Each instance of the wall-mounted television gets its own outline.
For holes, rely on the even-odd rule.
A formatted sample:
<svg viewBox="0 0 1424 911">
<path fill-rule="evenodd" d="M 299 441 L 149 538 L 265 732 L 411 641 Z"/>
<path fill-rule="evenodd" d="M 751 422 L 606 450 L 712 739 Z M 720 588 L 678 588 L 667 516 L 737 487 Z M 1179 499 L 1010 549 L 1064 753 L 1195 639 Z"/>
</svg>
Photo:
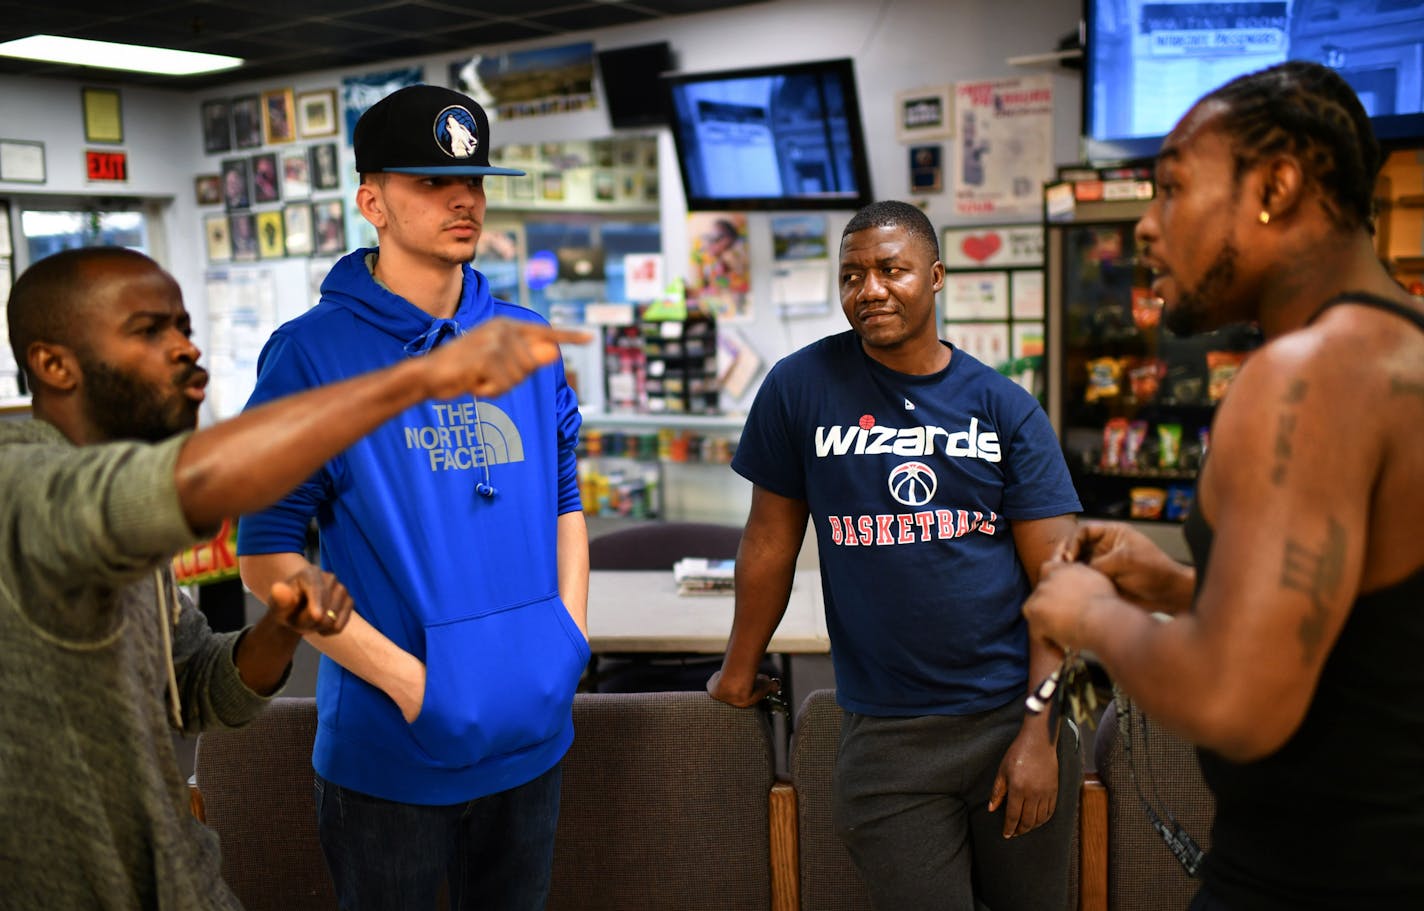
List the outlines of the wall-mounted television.
<svg viewBox="0 0 1424 911">
<path fill-rule="evenodd" d="M 1382 143 L 1390 147 L 1424 140 L 1424 0 L 1247 0 L 1243 2 L 1204 2 L 1200 0 L 1085 0 L 1084 157 L 1091 161 L 1135 159 L 1155 155 L 1163 137 L 1200 96 L 1235 77 L 1291 59 L 1312 60 L 1337 69 L 1358 93 Z"/>
<path fill-rule="evenodd" d="M 658 77 L 674 68 L 671 47 L 667 41 L 653 43 L 598 51 L 597 58 L 611 125 L 615 128 L 623 128 L 664 125 L 667 119 L 662 96 L 656 89 Z"/>
<path fill-rule="evenodd" d="M 664 77 L 671 125 L 689 210 L 798 209 L 856 209 L 873 201 L 852 63 L 849 58 L 697 74 L 673 74 Z"/>
</svg>

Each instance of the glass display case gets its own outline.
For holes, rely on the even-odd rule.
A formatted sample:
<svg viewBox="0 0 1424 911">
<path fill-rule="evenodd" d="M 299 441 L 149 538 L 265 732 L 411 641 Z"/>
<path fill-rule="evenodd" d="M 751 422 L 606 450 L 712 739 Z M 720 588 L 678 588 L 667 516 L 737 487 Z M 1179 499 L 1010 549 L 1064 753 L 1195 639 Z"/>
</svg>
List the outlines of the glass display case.
<svg viewBox="0 0 1424 911">
<path fill-rule="evenodd" d="M 1147 204 L 1146 200 L 1110 202 L 1080 201 L 1047 228 L 1051 363 L 1057 374 L 1049 409 L 1087 516 L 1166 522 L 1184 521 L 1195 494 L 1195 479 L 1210 446 L 1210 427 L 1214 411 L 1248 352 L 1260 344 L 1257 329 L 1242 324 L 1191 337 L 1178 337 L 1162 326 L 1160 303 L 1150 295 L 1150 273 L 1135 258 L 1134 226 Z"/>
</svg>

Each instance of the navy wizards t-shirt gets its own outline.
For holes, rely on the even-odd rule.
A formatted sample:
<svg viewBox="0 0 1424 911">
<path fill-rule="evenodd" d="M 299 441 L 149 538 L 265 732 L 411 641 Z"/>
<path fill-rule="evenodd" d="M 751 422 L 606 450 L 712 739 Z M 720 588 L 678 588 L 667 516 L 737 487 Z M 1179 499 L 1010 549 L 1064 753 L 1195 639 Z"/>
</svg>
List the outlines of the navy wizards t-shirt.
<svg viewBox="0 0 1424 911">
<path fill-rule="evenodd" d="M 815 527 L 840 705 L 848 710 L 873 715 L 968 714 L 994 709 L 1025 693 L 1027 682 L 1027 631 L 1020 611 L 1030 587 L 1013 542 L 1012 522 L 1076 513 L 1081 509 L 1055 434 L 1037 400 L 1016 384 L 957 348 L 945 370 L 921 377 L 894 372 L 868 356 L 852 330 L 813 343 L 776 363 L 755 397 L 731 467 L 742 476 L 777 495 L 807 501 Z"/>
</svg>

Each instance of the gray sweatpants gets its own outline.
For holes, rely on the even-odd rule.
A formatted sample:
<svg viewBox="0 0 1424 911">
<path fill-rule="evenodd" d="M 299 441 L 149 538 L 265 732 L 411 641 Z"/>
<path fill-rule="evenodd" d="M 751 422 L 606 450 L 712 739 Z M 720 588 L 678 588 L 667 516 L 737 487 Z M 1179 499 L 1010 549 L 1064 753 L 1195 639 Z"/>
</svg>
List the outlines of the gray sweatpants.
<svg viewBox="0 0 1424 911">
<path fill-rule="evenodd" d="M 1076 822 L 1082 767 L 1075 731 L 1065 722 L 1058 743 L 1060 783 L 1055 813 L 1048 823 L 1023 836 L 1003 838 L 1004 806 L 991 814 L 987 809 L 994 776 L 1023 719 L 1023 701 L 1017 698 L 1002 708 L 971 716 L 876 717 L 845 713 L 833 783 L 833 820 L 879 911 L 973 911 L 978 906 L 997 911 L 1064 911 L 1069 908 L 1068 883 L 1071 841 Z"/>
</svg>

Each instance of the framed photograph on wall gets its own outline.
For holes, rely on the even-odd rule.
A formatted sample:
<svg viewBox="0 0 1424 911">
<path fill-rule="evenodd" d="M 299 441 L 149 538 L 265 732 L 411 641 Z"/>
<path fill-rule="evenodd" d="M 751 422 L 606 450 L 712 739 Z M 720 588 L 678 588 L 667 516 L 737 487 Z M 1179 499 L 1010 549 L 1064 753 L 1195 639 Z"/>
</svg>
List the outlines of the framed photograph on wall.
<svg viewBox="0 0 1424 911">
<path fill-rule="evenodd" d="M 283 212 L 279 210 L 257 212 L 256 219 L 259 258 L 264 259 L 279 258 L 286 255 L 285 238 L 285 229 Z"/>
<path fill-rule="evenodd" d="M 239 262 L 256 261 L 258 252 L 258 240 L 255 216 L 250 213 L 240 213 L 229 216 L 229 233 L 231 238 L 232 260 Z"/>
<path fill-rule="evenodd" d="M 280 157 L 280 164 L 282 179 L 282 198 L 288 200 L 303 199 L 308 197 L 311 191 L 310 166 L 307 154 L 304 150 L 295 150 L 282 153 Z"/>
<path fill-rule="evenodd" d="M 122 110 L 120 93 L 117 89 L 85 87 L 81 89 L 85 134 L 85 140 L 90 143 L 123 144 Z"/>
<path fill-rule="evenodd" d="M 943 189 L 942 172 L 942 147 L 938 144 L 913 146 L 909 148 L 910 192 L 915 193 L 939 192 Z"/>
<path fill-rule="evenodd" d="M 296 96 L 296 110 L 299 135 L 303 138 L 311 138 L 336 135 L 338 128 L 335 88 L 316 91 L 304 92 Z"/>
<path fill-rule="evenodd" d="M 252 174 L 252 194 L 254 203 L 266 203 L 278 201 L 280 197 L 280 179 L 276 153 L 265 153 L 252 156 L 251 160 Z"/>
<path fill-rule="evenodd" d="M 312 188 L 319 191 L 340 189 L 340 178 L 338 164 L 337 147 L 335 143 L 324 143 L 310 147 L 310 175 Z"/>
<path fill-rule="evenodd" d="M 204 216 L 204 225 L 208 258 L 210 263 L 225 263 L 231 261 L 233 253 L 228 216 L 216 214 Z"/>
<path fill-rule="evenodd" d="M 224 204 L 229 211 L 249 208 L 251 204 L 251 193 L 249 183 L 249 164 L 247 158 L 234 158 L 221 161 L 222 192 Z"/>
<path fill-rule="evenodd" d="M 230 106 L 227 99 L 213 99 L 202 103 L 201 110 L 203 145 L 205 153 L 212 154 L 232 150 L 232 123 Z"/>
<path fill-rule="evenodd" d="M 302 256 L 311 254 L 314 249 L 312 206 L 306 203 L 285 206 L 283 210 L 286 248 L 287 256 Z"/>
<path fill-rule="evenodd" d="M 954 132 L 953 107 L 953 85 L 942 85 L 897 93 L 896 97 L 897 125 L 897 139 L 903 143 L 917 142 L 921 140 L 951 137 Z"/>
<path fill-rule="evenodd" d="M 319 254 L 328 254 L 344 252 L 346 247 L 345 236 L 345 214 L 342 200 L 336 199 L 313 204 L 313 223 L 314 251 Z"/>
<path fill-rule="evenodd" d="M 256 148 L 262 146 L 262 123 L 261 100 L 256 94 L 234 98 L 231 103 L 231 116 L 235 147 L 239 149 Z"/>
<path fill-rule="evenodd" d="M 197 204 L 201 206 L 208 205 L 217 205 L 223 203 L 222 176 L 217 174 L 195 176 L 195 196 Z"/>
<path fill-rule="evenodd" d="M 261 108 L 263 132 L 267 144 L 277 144 L 290 142 L 296 139 L 296 114 L 292 89 L 277 89 L 263 92 L 261 96 Z"/>
</svg>

